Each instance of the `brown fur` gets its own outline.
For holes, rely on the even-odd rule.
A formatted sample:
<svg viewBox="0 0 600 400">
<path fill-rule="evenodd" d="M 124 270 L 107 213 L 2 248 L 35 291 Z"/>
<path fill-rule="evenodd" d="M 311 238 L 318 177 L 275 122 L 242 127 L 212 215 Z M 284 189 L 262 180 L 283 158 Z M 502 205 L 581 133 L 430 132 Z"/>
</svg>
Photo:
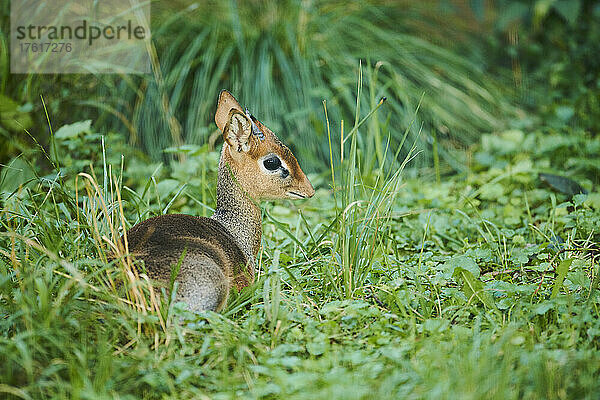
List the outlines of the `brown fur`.
<svg viewBox="0 0 600 400">
<path fill-rule="evenodd" d="M 131 254 L 136 258 L 143 259 L 150 278 L 155 280 L 164 282 L 170 278 L 171 268 L 179 262 L 179 258 L 185 249 L 186 254 L 200 253 L 209 257 L 222 266 L 225 274 L 239 290 L 253 282 L 254 271 L 246 268 L 248 261 L 229 232 L 223 229 L 222 225 L 213 219 L 180 214 L 171 214 L 151 218 L 136 225 L 128 231 L 128 243 Z"/>
<path fill-rule="evenodd" d="M 254 260 L 260 248 L 262 229 L 261 212 L 257 202 L 262 200 L 286 198 L 308 198 L 314 196 L 314 190 L 291 151 L 265 126 L 257 120 L 247 116 L 235 98 L 228 91 L 221 91 L 214 119 L 218 128 L 223 132 L 224 142 L 220 160 L 217 187 L 217 207 L 211 219 L 184 215 L 165 215 L 149 219 L 134 226 L 127 234 L 129 249 L 136 258 L 143 260 L 150 277 L 162 283 L 168 283 L 171 275 L 171 268 L 179 263 L 182 253 L 186 251 L 177 280 L 179 286 L 177 298 L 186 302 L 192 310 L 220 310 L 225 306 L 230 287 L 242 288 L 252 283 L 254 276 Z M 289 172 L 288 176 L 263 170 L 260 161 L 271 153 L 277 155 Z M 251 130 L 253 122 L 261 133 L 262 139 Z"/>
</svg>

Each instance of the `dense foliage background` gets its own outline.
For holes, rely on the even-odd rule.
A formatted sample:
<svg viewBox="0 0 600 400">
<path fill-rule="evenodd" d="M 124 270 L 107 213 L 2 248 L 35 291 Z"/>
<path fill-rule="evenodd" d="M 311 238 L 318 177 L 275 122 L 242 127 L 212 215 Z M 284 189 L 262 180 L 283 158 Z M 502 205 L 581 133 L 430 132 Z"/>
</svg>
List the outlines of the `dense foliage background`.
<svg viewBox="0 0 600 400">
<path fill-rule="evenodd" d="M 8 34 L 10 3 L 0 3 L 0 395 L 12 398 L 471 398 L 534 399 L 597 398 L 600 394 L 600 266 L 600 5 L 590 0 L 472 1 L 372 1 L 352 3 L 337 1 L 178 1 L 152 3 L 153 73 L 149 75 L 19 75 L 9 74 Z M 233 296 L 225 312 L 194 315 L 155 291 L 126 256 L 111 261 L 110 254 L 124 254 L 117 243 L 123 230 L 148 217 L 173 212 L 210 216 L 215 203 L 216 171 L 220 138 L 213 121 L 216 96 L 225 87 L 290 146 L 318 191 L 309 201 L 263 204 L 264 233 L 256 284 Z"/>
</svg>

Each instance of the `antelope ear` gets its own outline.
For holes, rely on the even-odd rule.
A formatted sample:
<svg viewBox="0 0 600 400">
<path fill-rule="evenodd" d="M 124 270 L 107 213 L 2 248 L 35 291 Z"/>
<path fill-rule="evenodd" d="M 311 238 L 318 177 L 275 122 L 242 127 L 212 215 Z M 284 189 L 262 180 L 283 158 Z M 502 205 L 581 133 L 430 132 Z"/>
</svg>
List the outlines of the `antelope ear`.
<svg viewBox="0 0 600 400">
<path fill-rule="evenodd" d="M 243 113 L 243 109 L 239 103 L 230 92 L 226 90 L 222 90 L 219 95 L 215 117 L 215 121 L 218 128 L 223 132 L 224 132 L 225 125 L 229 122 L 230 118 L 230 111 L 236 110 Z"/>
<path fill-rule="evenodd" d="M 230 148 L 231 152 L 248 152 L 251 147 L 251 141 L 254 140 L 252 133 L 252 123 L 248 117 L 242 112 L 235 109 L 232 109 L 229 113 L 229 117 L 223 131 L 224 140 L 231 146 Z"/>
</svg>

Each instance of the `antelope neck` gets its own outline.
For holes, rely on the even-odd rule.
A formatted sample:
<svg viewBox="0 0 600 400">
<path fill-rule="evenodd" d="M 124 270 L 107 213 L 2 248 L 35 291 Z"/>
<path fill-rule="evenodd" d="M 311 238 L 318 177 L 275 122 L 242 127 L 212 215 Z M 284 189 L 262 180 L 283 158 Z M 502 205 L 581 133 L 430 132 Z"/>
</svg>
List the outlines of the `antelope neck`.
<svg viewBox="0 0 600 400">
<path fill-rule="evenodd" d="M 260 246 L 262 231 L 262 224 L 261 211 L 254 201 L 250 199 L 233 177 L 222 154 L 219 165 L 217 188 L 217 206 L 215 212 L 211 217 L 223 225 L 235 239 L 238 245 L 246 257 L 248 262 L 253 266 Z"/>
</svg>

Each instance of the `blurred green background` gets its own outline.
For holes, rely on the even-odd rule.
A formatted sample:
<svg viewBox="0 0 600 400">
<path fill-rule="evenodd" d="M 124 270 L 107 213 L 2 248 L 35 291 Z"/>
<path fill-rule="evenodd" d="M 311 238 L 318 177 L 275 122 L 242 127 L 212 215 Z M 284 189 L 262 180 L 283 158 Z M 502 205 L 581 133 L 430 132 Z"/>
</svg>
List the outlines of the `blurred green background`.
<svg viewBox="0 0 600 400">
<path fill-rule="evenodd" d="M 95 132 L 113 132 L 155 161 L 165 161 L 174 156 L 163 149 L 184 144 L 206 145 L 216 129 L 213 118 L 217 93 L 225 87 L 289 144 L 309 172 L 325 171 L 329 163 L 329 149 L 322 101 L 326 99 L 334 140 L 338 140 L 341 118 L 351 127 L 356 117 L 357 81 L 360 67 L 362 79 L 360 112 L 362 116 L 384 96 L 389 100 L 358 133 L 358 149 L 365 157 L 361 168 L 366 172 L 382 164 L 388 137 L 392 156 L 408 128 L 408 143 L 416 140 L 422 153 L 409 165 L 416 174 L 440 174 L 466 171 L 470 160 L 463 150 L 483 134 L 540 123 L 552 129 L 582 129 L 595 137 L 600 125 L 600 6 L 592 0 L 470 1 L 287 1 L 186 1 L 152 2 L 152 31 L 159 65 L 155 63 L 153 75 L 10 75 L 7 50 L 10 2 L 0 4 L 0 142 L 0 163 L 6 164 L 18 154 L 34 151 L 34 140 L 23 131 L 25 127 L 42 146 L 49 147 L 49 129 L 40 96 L 44 99 L 53 128 L 90 119 Z"/>
</svg>

